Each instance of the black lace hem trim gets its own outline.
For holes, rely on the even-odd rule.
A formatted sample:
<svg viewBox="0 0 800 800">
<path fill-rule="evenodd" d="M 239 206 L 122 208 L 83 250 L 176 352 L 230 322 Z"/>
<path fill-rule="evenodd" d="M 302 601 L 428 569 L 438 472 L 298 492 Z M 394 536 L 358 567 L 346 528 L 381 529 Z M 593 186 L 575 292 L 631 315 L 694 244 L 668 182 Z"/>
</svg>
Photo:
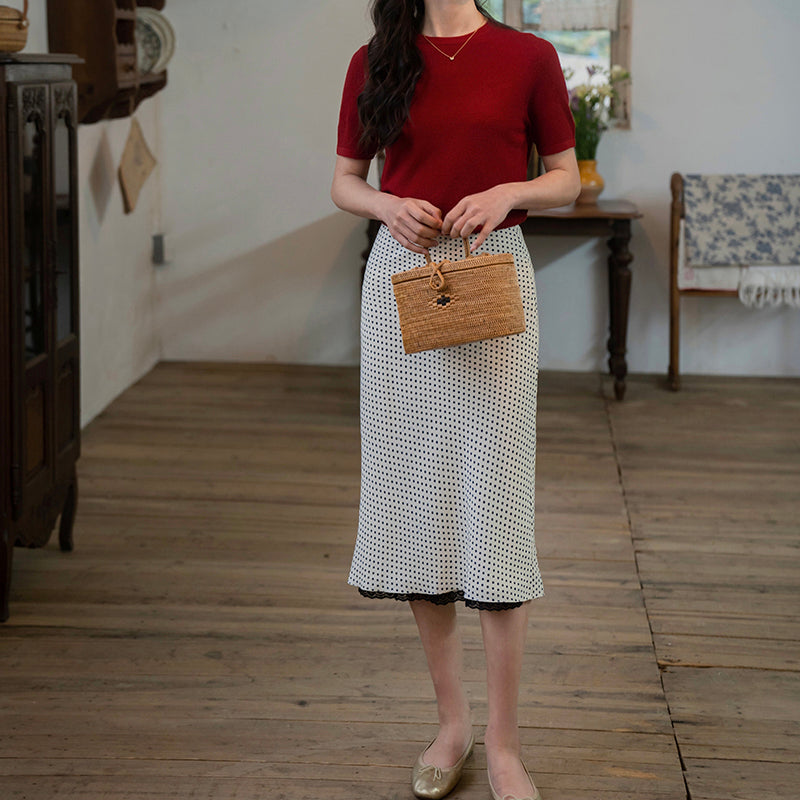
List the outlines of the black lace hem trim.
<svg viewBox="0 0 800 800">
<path fill-rule="evenodd" d="M 379 591 L 368 591 L 357 587 L 360 594 L 365 597 L 372 599 L 392 599 L 399 601 L 424 600 L 439 605 L 445 605 L 461 601 L 469 608 L 481 610 L 506 610 L 520 607 L 526 601 L 506 602 L 485 602 L 465 598 L 463 591 L 455 591 L 434 595 L 418 593 L 394 593 Z"/>
</svg>

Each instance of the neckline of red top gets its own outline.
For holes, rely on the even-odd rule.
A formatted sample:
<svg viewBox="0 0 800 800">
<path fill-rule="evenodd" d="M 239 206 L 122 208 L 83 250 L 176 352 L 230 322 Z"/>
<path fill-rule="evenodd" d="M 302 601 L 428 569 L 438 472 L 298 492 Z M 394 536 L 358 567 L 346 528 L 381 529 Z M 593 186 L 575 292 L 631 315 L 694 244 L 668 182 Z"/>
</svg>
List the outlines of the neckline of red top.
<svg viewBox="0 0 800 800">
<path fill-rule="evenodd" d="M 489 22 L 488 20 L 477 28 L 467 33 L 454 36 L 430 36 L 420 33 L 419 36 L 430 40 L 443 41 L 454 41 L 466 38 L 473 35 L 477 36 L 481 30 L 489 26 Z"/>
</svg>

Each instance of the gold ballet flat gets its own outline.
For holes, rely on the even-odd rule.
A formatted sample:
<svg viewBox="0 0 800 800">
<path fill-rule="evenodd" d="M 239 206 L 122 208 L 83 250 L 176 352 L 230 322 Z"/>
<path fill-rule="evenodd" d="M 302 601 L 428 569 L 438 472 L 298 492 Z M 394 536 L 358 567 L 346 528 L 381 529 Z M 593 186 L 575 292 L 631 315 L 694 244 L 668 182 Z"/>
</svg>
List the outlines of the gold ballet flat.
<svg viewBox="0 0 800 800">
<path fill-rule="evenodd" d="M 423 763 L 423 755 L 435 740 L 429 743 L 417 759 L 412 770 L 412 791 L 417 797 L 432 800 L 437 800 L 444 797 L 454 789 L 461 777 L 465 762 L 471 754 L 474 746 L 474 735 L 472 735 L 466 749 L 454 766 L 445 768 Z"/>
<path fill-rule="evenodd" d="M 538 790 L 535 786 L 534 782 L 523 761 L 522 765 L 530 781 L 533 788 L 533 795 L 528 795 L 522 798 L 518 798 L 514 795 L 508 794 L 502 796 L 497 793 L 491 782 L 491 778 L 489 775 L 489 785 L 493 800 L 542 800 L 541 796 Z"/>
</svg>

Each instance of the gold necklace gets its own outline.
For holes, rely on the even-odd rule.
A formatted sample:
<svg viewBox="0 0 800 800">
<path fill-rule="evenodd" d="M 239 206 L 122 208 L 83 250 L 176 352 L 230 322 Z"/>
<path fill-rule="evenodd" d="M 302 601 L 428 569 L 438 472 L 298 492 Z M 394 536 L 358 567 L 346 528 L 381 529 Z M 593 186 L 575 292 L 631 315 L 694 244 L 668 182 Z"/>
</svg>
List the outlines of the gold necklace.
<svg viewBox="0 0 800 800">
<path fill-rule="evenodd" d="M 473 37 L 486 23 L 485 21 L 482 25 L 475 29 L 457 51 L 452 55 L 447 54 L 431 41 L 428 37 L 423 34 L 423 37 L 440 53 L 450 60 L 451 62 L 455 60 L 456 56 L 460 53 Z"/>
</svg>

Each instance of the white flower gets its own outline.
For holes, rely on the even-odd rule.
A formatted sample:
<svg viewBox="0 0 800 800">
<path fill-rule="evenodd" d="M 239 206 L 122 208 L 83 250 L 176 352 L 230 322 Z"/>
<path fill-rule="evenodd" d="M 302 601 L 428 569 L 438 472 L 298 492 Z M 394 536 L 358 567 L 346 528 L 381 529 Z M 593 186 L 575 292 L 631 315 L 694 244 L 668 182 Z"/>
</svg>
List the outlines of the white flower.
<svg viewBox="0 0 800 800">
<path fill-rule="evenodd" d="M 629 78 L 629 72 L 619 65 L 612 65 L 610 72 L 610 81 L 615 82 L 620 81 Z"/>
</svg>

